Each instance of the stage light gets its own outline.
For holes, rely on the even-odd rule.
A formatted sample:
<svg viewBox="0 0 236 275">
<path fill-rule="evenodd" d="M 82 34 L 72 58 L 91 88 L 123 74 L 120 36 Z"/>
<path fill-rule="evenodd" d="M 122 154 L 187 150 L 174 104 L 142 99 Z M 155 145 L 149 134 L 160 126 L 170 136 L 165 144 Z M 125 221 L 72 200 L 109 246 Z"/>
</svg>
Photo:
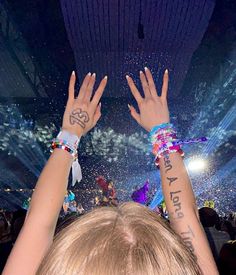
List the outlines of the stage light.
<svg viewBox="0 0 236 275">
<path fill-rule="evenodd" d="M 187 162 L 187 167 L 190 172 L 197 172 L 201 171 L 205 169 L 207 165 L 206 166 L 206 161 L 204 159 L 198 158 L 193 158 L 188 161 Z"/>
</svg>

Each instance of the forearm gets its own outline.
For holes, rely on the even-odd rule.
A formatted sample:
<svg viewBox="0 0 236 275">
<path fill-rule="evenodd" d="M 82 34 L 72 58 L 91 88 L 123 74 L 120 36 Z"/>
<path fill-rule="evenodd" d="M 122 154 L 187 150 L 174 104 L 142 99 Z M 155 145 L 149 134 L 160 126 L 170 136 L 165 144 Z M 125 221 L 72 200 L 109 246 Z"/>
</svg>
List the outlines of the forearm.
<svg viewBox="0 0 236 275">
<path fill-rule="evenodd" d="M 198 212 L 192 187 L 186 170 L 182 159 L 178 152 L 166 155 L 160 159 L 160 167 L 163 191 L 171 226 L 176 233 L 180 236 L 189 248 L 196 256 L 200 267 L 201 267 L 204 274 L 211 271 L 209 274 L 218 274 L 206 237 L 199 220 L 198 216 Z"/>
<path fill-rule="evenodd" d="M 169 213 L 171 225 L 175 232 L 180 235 L 188 247 L 194 252 L 197 257 L 199 265 L 202 269 L 204 274 L 216 274 L 218 273 L 205 235 L 200 224 L 193 191 L 185 168 L 181 156 L 177 153 L 172 153 L 179 151 L 180 147 L 173 143 L 177 138 L 176 132 L 171 124 L 169 123 L 170 119 L 167 102 L 168 80 L 168 70 L 164 70 L 163 83 L 161 92 L 161 96 L 158 96 L 150 69 L 145 68 L 145 74 L 140 71 L 140 78 L 144 92 L 144 97 L 141 96 L 134 82 L 131 77 L 127 76 L 127 81 L 132 93 L 138 104 L 140 113 L 138 113 L 133 106 L 128 105 L 132 116 L 140 125 L 150 133 L 150 141 L 152 145 L 152 153 L 158 158 L 160 166 L 163 191 L 166 203 L 167 209 Z"/>
<path fill-rule="evenodd" d="M 35 223 L 39 222 L 41 226 L 47 227 L 50 231 L 50 229 L 54 230 L 63 202 L 67 190 L 68 180 L 69 174 L 73 160 L 72 156 L 68 152 L 59 149 L 55 149 L 48 161 L 48 162 L 43 170 L 37 183 L 35 189 L 31 202 L 29 211 L 27 217 L 27 222 L 34 220 Z"/>
<path fill-rule="evenodd" d="M 179 153 L 170 153 L 172 154 L 167 154 L 162 158 L 160 160 L 160 169 L 162 184 L 163 191 L 165 198 L 166 205 L 169 213 L 171 223 L 175 223 L 182 220 L 184 216 L 188 213 L 197 213 L 197 207 L 196 209 L 195 199 L 190 181 L 183 162 L 181 157 Z"/>
<path fill-rule="evenodd" d="M 66 191 L 68 182 L 68 178 L 73 159 L 69 153 L 63 150 L 55 149 L 44 168 L 36 185 L 26 220 L 19 235 L 5 267 L 3 274 L 35 274 L 36 271 L 42 259 L 46 253 L 52 242 L 59 213 L 62 206 Z"/>
<path fill-rule="evenodd" d="M 103 78 L 91 101 L 91 97 L 95 81 L 95 75 L 87 74 L 83 82 L 78 96 L 75 99 L 75 90 L 74 90 L 76 78 L 74 72 L 72 72 L 69 85 L 68 94 L 68 99 L 63 119 L 62 127 L 63 131 L 57 137 L 58 141 L 54 142 L 53 146 L 54 150 L 37 183 L 28 214 L 22 229 L 18 237 L 4 270 L 4 275 L 19 274 L 35 274 L 36 271 L 52 242 L 57 221 L 63 202 L 65 196 L 68 183 L 68 177 L 73 161 L 77 155 L 77 148 L 80 137 L 93 128 L 96 124 L 101 115 L 101 105 L 99 102 L 107 82 L 107 77 Z M 67 152 L 63 149 L 69 150 Z"/>
<path fill-rule="evenodd" d="M 194 251 L 193 243 L 192 243 L 195 235 L 187 221 L 189 221 L 189 217 L 198 221 L 197 206 L 196 208 L 195 200 L 191 184 L 188 177 L 184 164 L 181 157 L 178 153 L 173 153 L 171 154 L 165 154 L 164 157 L 160 159 L 160 167 L 162 187 L 166 205 L 169 216 L 171 227 L 182 237 L 182 232 L 190 232 L 189 234 L 185 234 L 188 240 L 188 245 L 191 250 Z"/>
</svg>

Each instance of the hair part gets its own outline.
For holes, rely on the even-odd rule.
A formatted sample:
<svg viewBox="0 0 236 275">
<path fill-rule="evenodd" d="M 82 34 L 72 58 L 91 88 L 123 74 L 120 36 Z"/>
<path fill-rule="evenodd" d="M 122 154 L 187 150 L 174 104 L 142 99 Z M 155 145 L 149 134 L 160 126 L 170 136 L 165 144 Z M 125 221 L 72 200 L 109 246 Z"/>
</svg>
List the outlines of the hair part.
<svg viewBox="0 0 236 275">
<path fill-rule="evenodd" d="M 108 207 L 104 207 L 96 209 L 79 218 L 67 227 L 62 230 L 56 237 L 46 256 L 39 267 L 37 274 L 40 275 L 46 274 L 69 275 L 75 274 L 82 275 L 119 275 L 126 274 L 139 275 L 143 274 L 147 275 L 166 274 L 177 275 L 202 274 L 194 256 L 184 244 L 180 237 L 173 232 L 165 221 L 146 207 L 133 202 L 122 204 L 116 208 Z"/>
</svg>

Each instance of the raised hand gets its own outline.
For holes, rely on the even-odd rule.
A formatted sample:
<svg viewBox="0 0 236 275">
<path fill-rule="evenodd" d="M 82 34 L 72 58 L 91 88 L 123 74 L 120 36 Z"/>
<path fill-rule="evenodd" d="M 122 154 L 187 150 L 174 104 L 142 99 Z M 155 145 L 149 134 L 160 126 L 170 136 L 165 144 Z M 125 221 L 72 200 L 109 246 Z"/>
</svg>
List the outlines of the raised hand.
<svg viewBox="0 0 236 275">
<path fill-rule="evenodd" d="M 96 74 L 91 75 L 91 73 L 87 74 L 83 82 L 81 87 L 77 98 L 75 98 L 75 88 L 76 77 L 74 72 L 72 72 L 69 84 L 68 99 L 63 119 L 62 129 L 67 130 L 67 131 L 80 137 L 85 134 L 94 127 L 101 116 L 101 104 L 99 102 L 107 83 L 107 76 L 104 77 L 99 86 L 92 99 L 91 99 L 96 77 Z"/>
<path fill-rule="evenodd" d="M 145 67 L 145 74 L 140 70 L 140 78 L 142 86 L 144 93 L 144 99 L 140 94 L 135 84 L 131 77 L 126 76 L 129 87 L 138 104 L 139 110 L 139 114 L 133 106 L 128 105 L 131 112 L 132 117 L 145 129 L 149 131 L 155 126 L 164 123 L 169 123 L 169 114 L 167 102 L 168 80 L 168 71 L 166 70 L 164 74 L 163 79 L 162 91 L 161 96 L 158 96 L 153 78 L 151 73 L 149 69 Z"/>
</svg>

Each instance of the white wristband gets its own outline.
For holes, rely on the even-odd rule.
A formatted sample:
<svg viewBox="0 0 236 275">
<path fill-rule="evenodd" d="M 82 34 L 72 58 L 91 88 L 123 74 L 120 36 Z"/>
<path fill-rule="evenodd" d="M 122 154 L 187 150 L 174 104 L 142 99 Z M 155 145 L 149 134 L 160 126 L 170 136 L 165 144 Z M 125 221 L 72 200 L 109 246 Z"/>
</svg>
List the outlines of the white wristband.
<svg viewBox="0 0 236 275">
<path fill-rule="evenodd" d="M 70 146 L 77 152 L 78 144 L 79 146 L 80 139 L 79 137 L 65 130 L 61 130 L 57 136 L 57 139 L 65 141 Z M 80 182 L 82 179 L 82 174 L 81 167 L 78 161 L 78 158 L 75 158 L 72 165 L 72 186 L 74 186 L 76 182 Z"/>
<path fill-rule="evenodd" d="M 61 130 L 57 136 L 57 139 L 60 139 L 65 141 L 74 148 L 76 148 L 77 150 L 80 140 L 80 138 L 74 134 L 72 134 L 69 132 L 65 130 Z"/>
</svg>

